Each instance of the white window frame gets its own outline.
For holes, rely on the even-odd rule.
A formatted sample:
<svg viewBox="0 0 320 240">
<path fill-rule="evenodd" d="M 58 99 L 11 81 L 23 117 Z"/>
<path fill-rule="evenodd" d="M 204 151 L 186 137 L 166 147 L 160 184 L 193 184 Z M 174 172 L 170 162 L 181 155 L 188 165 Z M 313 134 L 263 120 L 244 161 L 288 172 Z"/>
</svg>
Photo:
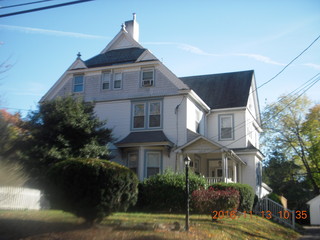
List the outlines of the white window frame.
<svg viewBox="0 0 320 240">
<path fill-rule="evenodd" d="M 220 115 L 219 116 L 219 140 L 222 141 L 234 140 L 234 118 L 233 114 L 222 114 Z M 222 128 L 223 122 L 222 124 L 223 119 L 226 119 L 224 118 L 229 118 L 230 120 L 230 124 L 231 124 L 230 128 L 230 132 L 231 136 L 229 137 L 223 137 L 222 134 L 223 133 Z"/>
<path fill-rule="evenodd" d="M 161 101 L 152 101 L 148 102 L 148 110 L 147 114 L 148 120 L 147 118 L 148 124 L 148 128 L 151 129 L 156 128 L 160 128 L 161 126 L 161 120 L 162 110 L 162 106 Z M 155 126 L 151 127 L 150 124 L 151 120 L 150 122 L 150 116 L 152 116 L 151 113 L 151 109 L 150 105 L 153 103 L 159 103 L 159 126 Z M 156 116 L 158 115 L 153 115 Z"/>
<path fill-rule="evenodd" d="M 107 72 L 102 72 L 101 79 L 101 89 L 104 90 L 109 90 L 111 89 L 112 75 L 111 71 Z M 109 87 L 108 88 L 104 88 L 104 84 L 106 83 L 109 83 Z M 108 75 L 109 75 L 109 79 L 107 80 L 105 80 L 105 76 Z"/>
<path fill-rule="evenodd" d="M 145 102 L 136 102 L 132 104 L 132 129 L 137 130 L 141 129 L 145 129 L 146 127 L 147 110 L 146 108 L 147 106 Z M 134 125 L 135 121 L 134 117 L 135 119 L 135 106 L 138 105 L 143 105 L 144 107 L 144 122 L 143 127 L 135 127 Z"/>
<path fill-rule="evenodd" d="M 80 75 L 74 75 L 73 78 L 73 93 L 80 93 L 84 92 L 84 87 L 85 83 L 84 85 L 85 81 L 84 76 L 83 74 L 78 74 Z M 82 77 L 82 83 L 76 83 L 76 78 L 79 78 L 77 77 Z M 74 89 L 78 86 L 82 86 L 82 87 L 81 91 L 77 91 Z"/>
<path fill-rule="evenodd" d="M 149 68 L 145 69 L 142 69 L 141 72 L 141 87 L 153 87 L 155 83 L 155 72 L 153 68 Z M 152 78 L 148 78 L 144 79 L 144 73 L 148 73 L 146 72 L 152 72 Z"/>
<path fill-rule="evenodd" d="M 122 85 L 123 81 L 122 82 L 123 76 L 122 72 L 115 72 L 113 75 L 113 89 L 116 90 L 122 89 Z M 116 82 L 119 81 L 120 81 L 120 87 L 114 87 L 116 86 Z M 117 79 L 117 76 L 121 76 L 120 79 Z"/>
</svg>

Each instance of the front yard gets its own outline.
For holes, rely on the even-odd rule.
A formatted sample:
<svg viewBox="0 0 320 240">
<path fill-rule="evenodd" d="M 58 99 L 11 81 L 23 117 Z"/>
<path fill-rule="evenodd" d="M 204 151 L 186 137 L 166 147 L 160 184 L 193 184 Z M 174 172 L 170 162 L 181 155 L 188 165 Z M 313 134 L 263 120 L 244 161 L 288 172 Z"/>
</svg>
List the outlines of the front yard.
<svg viewBox="0 0 320 240">
<path fill-rule="evenodd" d="M 89 240 L 120 239 L 142 240 L 179 239 L 253 239 L 297 239 L 300 235 L 292 230 L 281 226 L 270 221 L 254 215 L 240 216 L 235 219 L 226 217 L 215 222 L 211 222 L 209 215 L 191 215 L 190 220 L 190 233 L 182 231 L 185 223 L 185 215 L 181 214 L 132 213 L 116 213 L 104 220 L 100 225 L 89 228 L 84 224 L 83 220 L 65 212 L 59 211 L 48 210 L 46 211 L 0 211 L 0 240 L 14 240 L 18 239 L 27 240 Z"/>
</svg>

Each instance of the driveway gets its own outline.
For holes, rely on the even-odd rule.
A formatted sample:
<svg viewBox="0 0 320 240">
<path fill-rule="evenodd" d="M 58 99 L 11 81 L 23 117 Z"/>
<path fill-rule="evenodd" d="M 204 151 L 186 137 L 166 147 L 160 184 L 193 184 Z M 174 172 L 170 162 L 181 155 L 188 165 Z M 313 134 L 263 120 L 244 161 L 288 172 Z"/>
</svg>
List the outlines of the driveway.
<svg viewBox="0 0 320 240">
<path fill-rule="evenodd" d="M 318 239 L 320 240 L 320 226 L 303 226 L 304 230 L 303 229 L 302 234 L 303 236 L 298 240 L 313 240 Z"/>
</svg>

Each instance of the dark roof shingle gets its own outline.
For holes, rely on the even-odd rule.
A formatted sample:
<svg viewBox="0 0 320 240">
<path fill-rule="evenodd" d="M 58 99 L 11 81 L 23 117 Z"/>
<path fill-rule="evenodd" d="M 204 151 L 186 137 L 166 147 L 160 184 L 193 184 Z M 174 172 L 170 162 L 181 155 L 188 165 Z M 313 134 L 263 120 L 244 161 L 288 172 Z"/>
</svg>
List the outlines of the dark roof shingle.
<svg viewBox="0 0 320 240">
<path fill-rule="evenodd" d="M 132 132 L 126 137 L 120 141 L 116 143 L 117 145 L 120 144 L 125 144 L 140 143 L 159 142 L 164 142 L 169 144 L 169 145 L 173 144 L 171 142 L 162 131 L 144 131 L 140 132 Z"/>
<path fill-rule="evenodd" d="M 246 71 L 236 72 L 216 74 L 184 77 L 179 78 L 192 89 L 211 109 L 216 109 L 238 107 L 242 107 L 247 105 L 247 102 L 254 72 L 253 70 Z"/>
<path fill-rule="evenodd" d="M 129 48 L 113 50 L 97 55 L 85 61 L 85 63 L 88 68 L 106 66 L 117 64 L 126 63 L 132 63 L 136 61 L 146 50 L 147 49 L 135 47 L 133 48 Z"/>
</svg>

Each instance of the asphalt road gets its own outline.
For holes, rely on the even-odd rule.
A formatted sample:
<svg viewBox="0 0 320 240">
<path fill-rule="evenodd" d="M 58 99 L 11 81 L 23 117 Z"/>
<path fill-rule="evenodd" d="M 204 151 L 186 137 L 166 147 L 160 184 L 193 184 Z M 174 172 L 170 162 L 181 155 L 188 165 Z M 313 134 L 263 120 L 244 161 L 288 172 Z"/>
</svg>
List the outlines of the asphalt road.
<svg viewBox="0 0 320 240">
<path fill-rule="evenodd" d="M 302 234 L 303 236 L 298 240 L 320 240 L 320 226 L 303 226 L 304 230 L 303 229 Z"/>
</svg>

